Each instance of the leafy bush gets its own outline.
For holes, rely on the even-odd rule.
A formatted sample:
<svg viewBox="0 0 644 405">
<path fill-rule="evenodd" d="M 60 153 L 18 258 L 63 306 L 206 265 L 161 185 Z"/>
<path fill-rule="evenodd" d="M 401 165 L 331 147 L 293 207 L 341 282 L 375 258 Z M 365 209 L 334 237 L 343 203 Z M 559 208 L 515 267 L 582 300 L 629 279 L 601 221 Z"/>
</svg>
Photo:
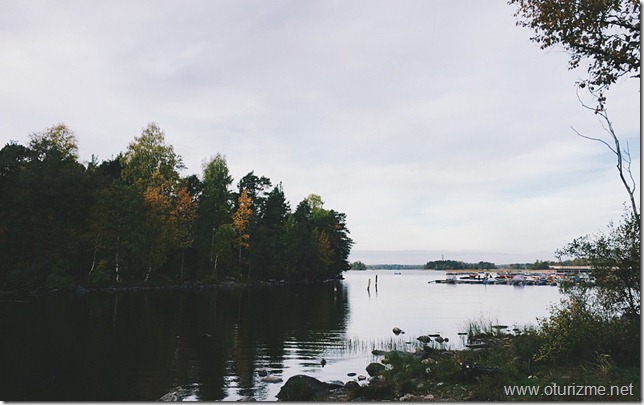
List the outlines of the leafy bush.
<svg viewBox="0 0 644 405">
<path fill-rule="evenodd" d="M 543 343 L 535 357 L 536 361 L 545 361 L 560 364 L 578 363 L 582 361 L 588 361 L 595 357 L 600 350 L 602 345 L 603 322 L 598 317 L 579 296 L 570 296 L 557 307 L 553 307 L 550 317 L 541 320 L 541 331 L 543 338 Z"/>
<path fill-rule="evenodd" d="M 554 309 L 549 319 L 542 320 L 543 344 L 536 359 L 561 363 L 585 361 L 591 361 L 599 355 L 608 354 L 614 359 L 625 365 L 639 364 L 640 355 L 641 293 L 640 215 L 625 213 L 620 224 L 616 226 L 611 223 L 608 228 L 608 232 L 576 239 L 556 254 L 560 257 L 570 256 L 580 260 L 586 260 L 592 267 L 590 282 L 563 285 L 563 291 L 569 299 L 559 307 Z"/>
</svg>

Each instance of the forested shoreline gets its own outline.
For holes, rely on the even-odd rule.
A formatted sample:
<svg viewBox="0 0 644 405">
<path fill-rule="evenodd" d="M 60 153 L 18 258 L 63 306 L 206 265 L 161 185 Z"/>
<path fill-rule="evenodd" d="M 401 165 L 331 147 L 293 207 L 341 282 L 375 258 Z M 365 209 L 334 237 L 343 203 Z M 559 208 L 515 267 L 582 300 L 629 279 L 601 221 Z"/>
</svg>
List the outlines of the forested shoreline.
<svg viewBox="0 0 644 405">
<path fill-rule="evenodd" d="M 0 153 L 0 289 L 66 288 L 81 285 L 93 287 L 143 285 L 166 285 L 188 282 L 217 283 L 226 280 L 249 281 L 258 280 L 317 280 L 333 278 L 349 268 L 348 257 L 353 242 L 349 236 L 345 214 L 325 208 L 321 196 L 311 194 L 292 210 L 280 183 L 274 184 L 269 178 L 250 172 L 238 181 L 235 188 L 224 155 L 216 154 L 205 163 L 201 175 L 181 176 L 182 160 L 171 145 L 166 144 L 164 131 L 152 122 L 117 157 L 99 163 L 95 157 L 85 164 L 79 162 L 77 137 L 64 123 L 33 134 L 26 146 L 14 141 L 7 143 Z"/>
</svg>

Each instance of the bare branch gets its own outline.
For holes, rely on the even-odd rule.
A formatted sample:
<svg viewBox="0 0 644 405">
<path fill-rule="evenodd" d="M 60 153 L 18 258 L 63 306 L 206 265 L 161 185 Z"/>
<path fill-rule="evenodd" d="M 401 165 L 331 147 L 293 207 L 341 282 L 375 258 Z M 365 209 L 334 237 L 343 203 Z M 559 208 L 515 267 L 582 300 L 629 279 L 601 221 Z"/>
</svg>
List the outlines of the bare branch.
<svg viewBox="0 0 644 405">
<path fill-rule="evenodd" d="M 631 170 L 631 166 L 632 160 L 630 152 L 630 150 L 628 142 L 627 142 L 625 151 L 624 152 L 627 158 L 623 159 L 627 162 L 627 171 L 631 180 L 632 188 L 632 192 L 635 193 L 636 187 L 636 183 Z"/>
<path fill-rule="evenodd" d="M 580 95 L 579 94 L 580 84 L 577 84 L 576 89 L 576 95 L 578 99 L 578 100 L 583 108 L 587 109 L 596 113 L 599 111 L 599 107 L 592 107 L 588 105 L 582 100 Z M 592 95 L 596 97 L 594 94 Z"/>
<path fill-rule="evenodd" d="M 571 129 L 579 136 L 583 138 L 591 140 L 600 142 L 607 146 L 613 153 L 617 155 L 618 153 L 614 150 L 612 146 L 605 141 L 603 139 L 590 137 L 582 134 L 573 127 L 571 125 Z"/>
<path fill-rule="evenodd" d="M 614 147 L 603 139 L 588 136 L 582 134 L 573 127 L 570 128 L 579 136 L 586 139 L 599 142 L 605 145 L 616 157 L 617 162 L 616 166 L 621 180 L 629 196 L 633 212 L 636 216 L 639 215 L 634 195 L 636 187 L 636 183 L 631 170 L 631 158 L 627 143 L 627 148 L 625 149 L 620 146 L 620 142 L 614 130 L 612 123 L 604 106 L 605 99 L 600 92 L 599 94 L 589 89 L 590 94 L 597 99 L 598 103 L 597 107 L 593 109 L 584 103 L 579 95 L 579 85 L 577 91 L 577 96 L 582 106 L 587 109 L 592 110 L 600 117 L 599 121 L 605 131 L 609 134 L 613 141 Z M 630 184 L 624 174 L 625 169 L 630 179 Z M 624 162 L 626 162 L 626 168 L 624 168 Z"/>
</svg>

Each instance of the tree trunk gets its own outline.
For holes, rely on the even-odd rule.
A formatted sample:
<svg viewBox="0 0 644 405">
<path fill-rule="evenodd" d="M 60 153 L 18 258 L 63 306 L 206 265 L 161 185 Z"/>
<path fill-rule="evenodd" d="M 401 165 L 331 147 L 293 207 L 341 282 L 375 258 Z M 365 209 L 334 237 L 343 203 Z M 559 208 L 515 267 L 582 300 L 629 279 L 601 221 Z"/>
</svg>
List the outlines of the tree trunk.
<svg viewBox="0 0 644 405">
<path fill-rule="evenodd" d="M 148 269 L 144 282 L 147 283 L 150 276 L 152 270 L 153 254 L 154 243 L 153 242 L 150 246 L 149 258 L 148 265 Z"/>
<path fill-rule="evenodd" d="M 215 232 L 216 228 L 215 225 L 216 225 L 214 220 L 213 223 L 211 234 L 212 234 L 211 239 L 211 246 L 210 259 L 211 267 L 213 264 L 213 259 L 215 248 L 214 249 L 215 239 Z"/>
<path fill-rule="evenodd" d="M 119 254 L 118 249 L 115 256 L 115 267 L 116 281 L 117 285 L 120 281 L 119 264 Z"/>
<path fill-rule="evenodd" d="M 117 238 L 117 248 L 115 256 L 115 267 L 116 281 L 117 285 L 120 281 L 119 266 L 119 249 L 120 239 L 120 235 L 118 235 Z"/>
<path fill-rule="evenodd" d="M 90 270 L 88 274 L 87 282 L 89 283 L 90 281 L 91 275 L 95 268 L 96 257 L 97 249 L 97 245 L 95 245 L 95 249 L 94 249 L 92 265 Z"/>
<path fill-rule="evenodd" d="M 215 257 L 213 273 L 214 271 L 214 278 L 217 279 L 218 279 L 217 269 L 219 253 L 218 251 Z"/>
<path fill-rule="evenodd" d="M 631 168 L 631 158 L 628 143 L 626 149 L 621 148 L 620 141 L 615 131 L 611 120 L 605 107 L 605 99 L 602 100 L 601 93 L 599 95 L 591 90 L 590 94 L 597 100 L 599 105 L 595 107 L 590 106 L 584 103 L 579 95 L 579 86 L 577 89 L 577 97 L 583 107 L 594 112 L 594 114 L 600 117 L 600 122 L 606 133 L 608 133 L 614 146 L 613 146 L 603 139 L 596 137 L 587 136 L 582 134 L 573 127 L 573 131 L 580 137 L 602 143 L 616 156 L 617 162 L 616 167 L 618 171 L 620 179 L 628 193 L 633 213 L 636 218 L 640 218 L 634 194 L 636 189 L 636 184 L 633 178 Z M 630 184 L 626 177 L 624 171 L 626 171 L 631 179 Z M 624 163 L 628 166 L 624 169 Z"/>
</svg>

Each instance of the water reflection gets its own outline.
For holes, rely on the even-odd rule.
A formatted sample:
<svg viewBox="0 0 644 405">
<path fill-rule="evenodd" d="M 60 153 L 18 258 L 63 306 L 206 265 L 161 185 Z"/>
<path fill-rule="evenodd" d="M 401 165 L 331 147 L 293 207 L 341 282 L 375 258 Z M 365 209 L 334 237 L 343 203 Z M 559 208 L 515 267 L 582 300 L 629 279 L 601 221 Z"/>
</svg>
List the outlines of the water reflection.
<svg viewBox="0 0 644 405">
<path fill-rule="evenodd" d="M 181 388 L 183 393 L 199 400 L 216 400 L 247 396 L 259 399 L 270 399 L 268 386 L 255 371 L 265 368 L 270 376 L 281 377 L 289 361 L 296 360 L 302 369 L 321 367 L 319 360 L 327 344 L 339 344 L 343 341 L 349 307 L 346 287 L 339 283 L 292 286 L 237 288 L 183 292 L 164 291 L 111 294 L 90 294 L 77 298 L 67 296 L 49 297 L 41 301 L 18 305 L 0 303 L 0 326 L 2 330 L 3 384 L 0 395 L 5 400 L 156 400 L 173 389 Z"/>
<path fill-rule="evenodd" d="M 449 338 L 451 348 L 463 347 L 463 340 L 459 335 L 470 320 L 485 319 L 508 325 L 524 325 L 547 313 L 548 304 L 558 301 L 559 294 L 557 288 L 536 286 L 519 288 L 505 285 L 456 285 L 427 283 L 445 275 L 439 272 L 403 271 L 401 275 L 390 271 L 348 272 L 345 282 L 267 287 L 223 288 L 214 290 L 137 292 L 113 294 L 89 294 L 79 297 L 64 295 L 27 303 L 0 301 L 0 359 L 0 398 L 5 400 L 58 401 L 156 400 L 173 391 L 183 399 L 206 400 L 234 400 L 244 397 L 273 401 L 282 384 L 274 381 L 285 381 L 292 375 L 304 373 L 325 381 L 336 380 L 349 381 L 348 372 L 364 374 L 367 363 L 378 359 L 370 354 L 374 348 L 388 350 L 412 350 L 420 344 L 415 337 L 435 333 Z M 391 330 L 397 325 L 407 333 L 395 336 Z"/>
</svg>

